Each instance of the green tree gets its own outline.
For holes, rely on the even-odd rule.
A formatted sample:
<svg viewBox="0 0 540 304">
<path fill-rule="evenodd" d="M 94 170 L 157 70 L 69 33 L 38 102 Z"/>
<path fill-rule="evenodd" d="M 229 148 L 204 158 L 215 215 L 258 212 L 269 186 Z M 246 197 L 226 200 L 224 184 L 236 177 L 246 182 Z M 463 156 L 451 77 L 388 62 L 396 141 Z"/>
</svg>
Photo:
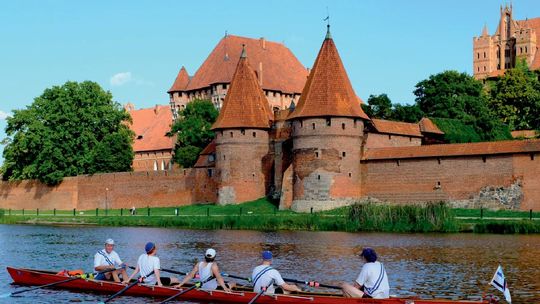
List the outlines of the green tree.
<svg viewBox="0 0 540 304">
<path fill-rule="evenodd" d="M 53 185 L 61 182 L 63 177 L 102 172 L 125 171 L 131 170 L 133 155 L 132 145 L 133 135 L 128 126 L 131 119 L 129 115 L 118 103 L 113 101 L 111 93 L 103 90 L 97 83 L 86 81 L 81 83 L 67 82 L 63 85 L 46 89 L 41 96 L 35 98 L 33 103 L 25 109 L 13 111 L 13 116 L 7 119 L 6 133 L 9 138 L 3 153 L 4 159 L 2 170 L 4 180 L 37 179 L 45 183 Z"/>
<path fill-rule="evenodd" d="M 490 84 L 489 89 L 491 97 L 489 104 L 495 114 L 513 130 L 540 129 L 540 82 L 536 73 L 530 71 L 525 60 L 520 60 L 515 68 L 507 70 L 504 75 Z"/>
<path fill-rule="evenodd" d="M 179 112 L 179 119 L 173 125 L 169 135 L 177 134 L 177 142 L 174 150 L 173 161 L 183 167 L 192 167 L 195 163 L 199 154 L 205 146 L 209 144 L 214 137 L 214 132 L 210 130 L 212 125 L 220 114 L 210 101 L 206 100 L 195 100 L 188 103 L 186 108 Z"/>
<path fill-rule="evenodd" d="M 363 109 L 367 115 L 371 118 L 386 119 L 390 119 L 392 115 L 392 103 L 389 97 L 385 94 L 378 95 L 370 95 L 368 99 L 368 105 L 363 104 Z"/>
<path fill-rule="evenodd" d="M 432 117 L 458 119 L 469 125 L 473 126 L 480 136 L 482 140 L 487 140 L 502 139 L 495 137 L 493 130 L 498 129 L 500 122 L 494 114 L 489 110 L 487 96 L 483 88 L 483 84 L 465 73 L 460 73 L 456 71 L 446 71 L 438 74 L 432 75 L 427 79 L 419 82 L 416 86 L 414 93 L 416 96 L 416 102 L 419 107 L 428 117 Z"/>
<path fill-rule="evenodd" d="M 393 110 L 391 119 L 398 121 L 402 121 L 411 123 L 415 123 L 421 120 L 425 115 L 421 109 L 415 104 L 411 105 L 407 105 L 395 104 Z"/>
</svg>

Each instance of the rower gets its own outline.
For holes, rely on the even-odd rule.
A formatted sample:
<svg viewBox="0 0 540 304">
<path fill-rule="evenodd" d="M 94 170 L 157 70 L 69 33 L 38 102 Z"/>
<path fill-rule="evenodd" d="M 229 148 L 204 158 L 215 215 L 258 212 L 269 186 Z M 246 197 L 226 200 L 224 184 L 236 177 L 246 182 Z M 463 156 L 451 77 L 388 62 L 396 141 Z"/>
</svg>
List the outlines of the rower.
<svg viewBox="0 0 540 304">
<path fill-rule="evenodd" d="M 206 260 L 195 264 L 191 272 L 187 274 L 185 278 L 181 281 L 179 285 L 174 287 L 179 288 L 192 279 L 197 275 L 200 281 L 202 282 L 213 276 L 213 279 L 205 283 L 201 286 L 201 289 L 208 290 L 214 290 L 218 288 L 218 284 L 226 292 L 231 292 L 230 288 L 228 283 L 225 283 L 220 273 L 219 267 L 215 261 L 216 253 L 214 249 L 210 248 L 206 250 L 204 258 Z"/>
<path fill-rule="evenodd" d="M 136 268 L 129 278 L 122 283 L 126 284 L 129 283 L 134 276 L 138 274 L 142 278 L 144 283 L 150 285 L 155 285 L 160 286 L 167 285 L 178 284 L 178 279 L 173 277 L 160 277 L 160 259 L 156 256 L 157 250 L 156 245 L 152 242 L 148 242 L 145 246 L 145 253 L 139 256 Z"/>
<path fill-rule="evenodd" d="M 341 283 L 344 297 L 363 298 L 373 298 L 382 299 L 389 298 L 389 287 L 388 278 L 383 264 L 377 261 L 377 256 L 375 252 L 372 248 L 364 248 L 360 255 L 365 261 L 361 271 L 355 282 L 352 285 L 347 283 Z"/>
<path fill-rule="evenodd" d="M 94 270 L 97 272 L 101 272 L 122 267 L 120 269 L 105 273 L 101 273 L 97 275 L 94 279 L 99 280 L 113 280 L 116 282 L 121 282 L 119 275 L 120 274 L 123 280 L 128 277 L 125 268 L 128 266 L 124 263 L 123 263 L 118 254 L 114 250 L 115 245 L 114 240 L 109 238 L 105 242 L 104 249 L 99 250 L 94 257 Z"/>
<path fill-rule="evenodd" d="M 254 288 L 254 292 L 260 292 L 263 288 L 267 287 L 266 294 L 274 294 L 276 290 L 275 291 L 274 283 L 282 289 L 284 293 L 289 292 L 301 292 L 300 288 L 293 284 L 287 284 L 283 279 L 279 272 L 275 269 L 271 267 L 273 258 L 272 252 L 268 251 L 262 251 L 262 264 L 254 268 L 252 275 L 252 280 Z"/>
</svg>

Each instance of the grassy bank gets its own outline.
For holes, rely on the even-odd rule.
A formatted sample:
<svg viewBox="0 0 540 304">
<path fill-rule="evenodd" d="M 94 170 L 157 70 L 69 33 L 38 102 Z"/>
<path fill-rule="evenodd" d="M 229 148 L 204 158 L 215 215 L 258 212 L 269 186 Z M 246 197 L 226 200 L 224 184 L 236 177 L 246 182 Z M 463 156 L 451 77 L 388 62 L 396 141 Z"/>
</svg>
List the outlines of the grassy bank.
<svg viewBox="0 0 540 304">
<path fill-rule="evenodd" d="M 268 231 L 287 230 L 332 231 L 345 231 L 349 232 L 366 231 L 395 232 L 464 232 L 487 233 L 540 233 L 540 220 L 518 219 L 530 216 L 528 212 L 505 211 L 505 213 L 491 213 L 485 210 L 450 209 L 445 203 L 429 204 L 425 206 L 370 204 L 355 205 L 334 210 L 307 214 L 300 214 L 289 211 L 280 211 L 269 201 L 264 198 L 255 201 L 237 205 L 194 205 L 175 208 L 139 208 L 135 216 L 129 215 L 128 210 L 88 210 L 76 211 L 74 216 L 72 210 L 63 211 L 25 210 L 23 215 L 22 210 L 0 210 L 0 224 L 68 224 L 111 226 L 136 226 L 169 227 L 192 229 L 238 229 Z M 513 220 L 488 219 L 494 215 Z M 478 218 L 481 212 L 484 219 Z M 540 214 L 532 214 L 538 218 Z"/>
</svg>

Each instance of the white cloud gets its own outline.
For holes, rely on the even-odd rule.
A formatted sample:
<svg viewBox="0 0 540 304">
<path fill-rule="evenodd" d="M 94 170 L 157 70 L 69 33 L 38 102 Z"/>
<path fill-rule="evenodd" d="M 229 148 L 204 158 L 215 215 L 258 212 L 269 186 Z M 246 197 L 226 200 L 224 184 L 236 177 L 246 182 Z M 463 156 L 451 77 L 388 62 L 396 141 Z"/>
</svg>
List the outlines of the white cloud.
<svg viewBox="0 0 540 304">
<path fill-rule="evenodd" d="M 11 115 L 9 115 L 9 114 L 5 112 L 0 110 L 0 120 L 4 120 Z"/>
<path fill-rule="evenodd" d="M 113 86 L 121 86 L 131 81 L 132 81 L 132 77 L 131 72 L 121 72 L 114 75 L 110 78 L 110 84 Z"/>
</svg>

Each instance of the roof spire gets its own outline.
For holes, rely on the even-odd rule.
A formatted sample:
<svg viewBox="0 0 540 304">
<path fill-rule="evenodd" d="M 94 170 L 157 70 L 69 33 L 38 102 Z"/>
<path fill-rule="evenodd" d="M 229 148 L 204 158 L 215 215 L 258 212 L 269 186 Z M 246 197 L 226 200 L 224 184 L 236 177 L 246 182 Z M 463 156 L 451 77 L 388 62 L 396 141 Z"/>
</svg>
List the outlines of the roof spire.
<svg viewBox="0 0 540 304">
<path fill-rule="evenodd" d="M 245 44 L 242 44 L 242 50 L 240 58 L 247 58 L 247 53 L 245 48 Z"/>
<path fill-rule="evenodd" d="M 483 36 L 488 36 L 489 34 L 487 26 L 487 23 L 485 23 L 483 28 L 482 35 Z"/>
<path fill-rule="evenodd" d="M 327 8 L 327 17 L 322 21 L 327 21 L 327 33 L 325 39 L 332 39 L 332 37 L 330 31 L 330 18 L 328 10 L 328 6 Z"/>
</svg>

